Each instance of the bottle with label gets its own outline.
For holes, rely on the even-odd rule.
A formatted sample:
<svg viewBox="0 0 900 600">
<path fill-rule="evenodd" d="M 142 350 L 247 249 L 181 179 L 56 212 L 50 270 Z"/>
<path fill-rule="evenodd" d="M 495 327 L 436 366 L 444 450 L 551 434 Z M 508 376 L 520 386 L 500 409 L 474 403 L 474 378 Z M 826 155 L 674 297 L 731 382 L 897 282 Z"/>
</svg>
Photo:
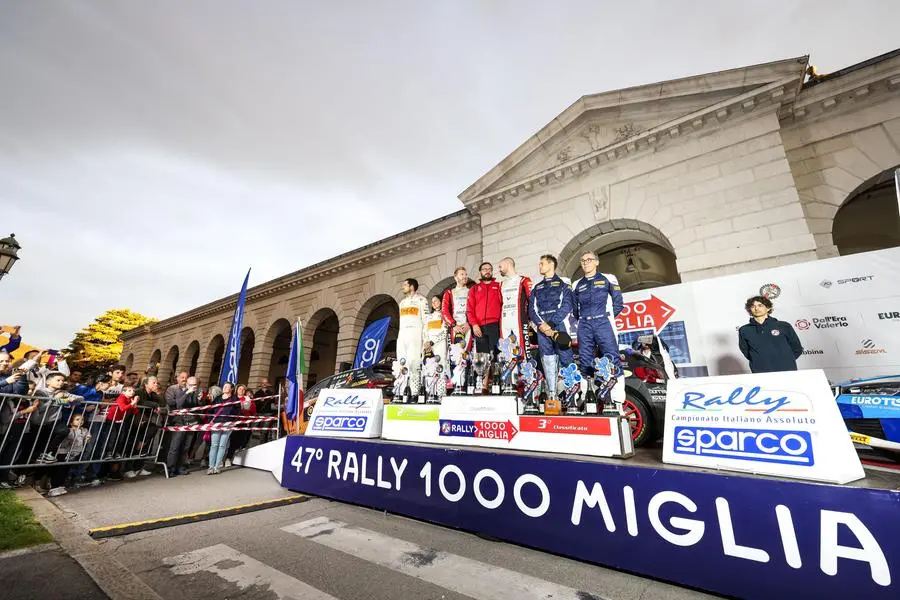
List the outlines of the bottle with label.
<svg viewBox="0 0 900 600">
<path fill-rule="evenodd" d="M 498 357 L 492 356 L 490 373 L 491 381 L 491 395 L 500 395 L 501 389 L 500 383 L 501 375 L 501 371 L 500 362 Z"/>
<path fill-rule="evenodd" d="M 412 394 L 411 389 L 410 383 L 408 377 L 406 384 L 403 394 L 402 402 L 405 404 L 411 403 Z"/>
<path fill-rule="evenodd" d="M 426 381 L 425 370 L 423 367 L 420 371 L 419 380 L 419 386 L 417 402 L 420 404 L 425 404 L 427 397 L 427 390 Z"/>
<path fill-rule="evenodd" d="M 470 396 L 475 394 L 474 369 L 471 358 L 467 363 L 465 373 L 465 393 Z"/>
</svg>

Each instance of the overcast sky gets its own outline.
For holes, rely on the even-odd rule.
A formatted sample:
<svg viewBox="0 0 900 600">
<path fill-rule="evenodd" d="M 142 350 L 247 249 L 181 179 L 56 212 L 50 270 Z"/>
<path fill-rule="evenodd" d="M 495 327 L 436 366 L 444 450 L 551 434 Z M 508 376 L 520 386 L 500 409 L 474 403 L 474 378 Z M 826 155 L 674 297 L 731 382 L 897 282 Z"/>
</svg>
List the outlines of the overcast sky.
<svg viewBox="0 0 900 600">
<path fill-rule="evenodd" d="M 900 1 L 731 2 L 607 1 L 392 1 L 324 2 L 233 0 L 132 2 L 0 0 L 0 238 L 13 231 L 23 248 L 20 261 L 0 284 L 0 324 L 21 324 L 26 342 L 43 347 L 61 347 L 104 309 L 124 307 L 162 319 L 237 291 L 247 267 L 252 266 L 251 286 L 462 208 L 455 196 L 581 95 L 808 54 L 823 73 L 887 52 L 897 45 Z"/>
</svg>

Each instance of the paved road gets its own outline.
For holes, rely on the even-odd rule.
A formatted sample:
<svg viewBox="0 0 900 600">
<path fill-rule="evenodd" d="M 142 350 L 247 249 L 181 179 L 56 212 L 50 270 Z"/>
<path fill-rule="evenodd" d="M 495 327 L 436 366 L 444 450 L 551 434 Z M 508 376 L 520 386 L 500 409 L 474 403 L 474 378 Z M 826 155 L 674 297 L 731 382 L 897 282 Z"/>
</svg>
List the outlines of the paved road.
<svg viewBox="0 0 900 600">
<path fill-rule="evenodd" d="M 60 549 L 55 547 L 47 550 L 15 556 L 0 558 L 0 584 L 3 590 L 0 596 L 5 600 L 26 600 L 43 599 L 66 600 L 108 600 L 107 596 L 77 562 Z"/>
<path fill-rule="evenodd" d="M 520 600 L 552 598 L 556 600 L 696 600 L 713 596 L 559 557 L 376 511 L 315 498 L 300 504 L 105 540 L 104 545 L 164 598 L 241 599 L 366 600 L 428 599 L 441 600 Z M 199 473 L 167 481 L 159 476 L 84 490 L 55 499 L 61 509 L 75 513 L 85 526 L 95 527 L 223 507 L 290 495 L 268 473 L 236 468 L 212 478 Z"/>
</svg>

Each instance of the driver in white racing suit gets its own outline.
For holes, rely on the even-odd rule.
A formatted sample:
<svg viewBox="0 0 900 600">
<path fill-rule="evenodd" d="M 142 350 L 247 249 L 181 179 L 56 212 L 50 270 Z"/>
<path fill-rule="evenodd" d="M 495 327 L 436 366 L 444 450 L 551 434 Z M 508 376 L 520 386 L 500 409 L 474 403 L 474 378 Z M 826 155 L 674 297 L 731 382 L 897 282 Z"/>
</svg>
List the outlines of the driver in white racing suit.
<svg viewBox="0 0 900 600">
<path fill-rule="evenodd" d="M 397 359 L 405 358 L 409 373 L 413 376 L 419 376 L 425 337 L 425 325 L 428 319 L 428 305 L 426 299 L 418 293 L 418 283 L 416 279 L 409 278 L 403 281 L 402 288 L 405 296 L 399 305 L 399 329 L 397 341 Z"/>
<path fill-rule="evenodd" d="M 426 341 L 432 342 L 432 351 L 435 357 L 440 357 L 440 364 L 443 365 L 445 371 L 448 370 L 448 346 L 446 328 L 443 321 L 442 310 L 442 302 L 440 296 L 435 296 L 431 298 L 431 312 L 425 325 L 425 331 Z"/>
</svg>

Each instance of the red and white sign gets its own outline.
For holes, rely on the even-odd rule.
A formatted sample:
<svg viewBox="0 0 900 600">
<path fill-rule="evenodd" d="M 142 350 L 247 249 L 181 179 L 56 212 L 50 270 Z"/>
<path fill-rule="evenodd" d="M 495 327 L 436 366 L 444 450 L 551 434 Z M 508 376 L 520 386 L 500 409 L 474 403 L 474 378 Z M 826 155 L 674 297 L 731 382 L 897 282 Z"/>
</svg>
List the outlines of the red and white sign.
<svg viewBox="0 0 900 600">
<path fill-rule="evenodd" d="M 612 428 L 610 419 L 562 416 L 557 417 L 537 416 L 519 416 L 519 427 L 521 432 L 587 435 L 610 436 Z"/>
<path fill-rule="evenodd" d="M 662 330 L 675 312 L 676 309 L 651 293 L 650 299 L 625 303 L 622 311 L 615 319 L 616 328 L 619 333 L 630 331 L 652 329 L 657 333 Z"/>
</svg>

